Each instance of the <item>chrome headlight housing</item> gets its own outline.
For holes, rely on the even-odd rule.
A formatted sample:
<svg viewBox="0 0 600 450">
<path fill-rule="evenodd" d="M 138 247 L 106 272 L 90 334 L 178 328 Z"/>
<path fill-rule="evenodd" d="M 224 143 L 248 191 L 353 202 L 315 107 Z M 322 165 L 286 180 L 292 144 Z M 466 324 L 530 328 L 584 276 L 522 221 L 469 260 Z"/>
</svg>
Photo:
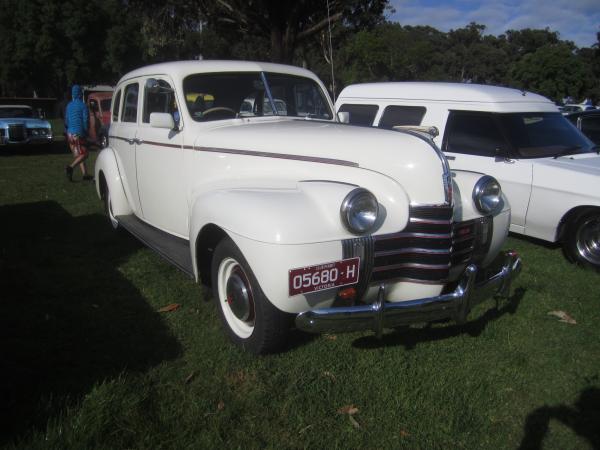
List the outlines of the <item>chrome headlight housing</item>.
<svg viewBox="0 0 600 450">
<path fill-rule="evenodd" d="M 372 230 L 376 224 L 379 212 L 379 206 L 376 198 L 369 190 L 362 188 L 355 188 L 345 197 L 340 210 L 342 222 L 347 230 L 354 234 L 363 234 Z"/>
<path fill-rule="evenodd" d="M 472 197 L 478 211 L 484 214 L 488 214 L 492 213 L 501 207 L 502 199 L 502 192 L 500 184 L 493 176 L 485 175 L 478 180 L 474 187 Z"/>
</svg>

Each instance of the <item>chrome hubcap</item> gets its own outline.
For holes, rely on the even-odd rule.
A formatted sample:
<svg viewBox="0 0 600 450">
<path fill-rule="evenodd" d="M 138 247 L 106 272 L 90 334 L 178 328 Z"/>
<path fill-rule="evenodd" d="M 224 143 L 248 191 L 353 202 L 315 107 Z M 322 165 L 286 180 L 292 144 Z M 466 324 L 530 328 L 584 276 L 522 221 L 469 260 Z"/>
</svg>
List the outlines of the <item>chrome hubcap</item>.
<svg viewBox="0 0 600 450">
<path fill-rule="evenodd" d="M 591 218 L 584 222 L 577 232 L 577 249 L 582 258 L 595 265 L 600 265 L 600 217 L 596 216 Z"/>
<path fill-rule="evenodd" d="M 238 265 L 232 272 L 227 282 L 226 291 L 226 300 L 235 317 L 242 321 L 247 321 L 251 320 L 253 311 L 251 293 L 246 283 L 245 276 Z"/>
<path fill-rule="evenodd" d="M 219 265 L 217 280 L 218 297 L 220 301 L 220 306 L 226 321 L 232 331 L 239 337 L 244 339 L 249 338 L 252 334 L 254 329 L 255 313 L 255 308 L 252 289 L 248 279 L 242 268 L 237 261 L 232 258 L 225 258 Z"/>
</svg>

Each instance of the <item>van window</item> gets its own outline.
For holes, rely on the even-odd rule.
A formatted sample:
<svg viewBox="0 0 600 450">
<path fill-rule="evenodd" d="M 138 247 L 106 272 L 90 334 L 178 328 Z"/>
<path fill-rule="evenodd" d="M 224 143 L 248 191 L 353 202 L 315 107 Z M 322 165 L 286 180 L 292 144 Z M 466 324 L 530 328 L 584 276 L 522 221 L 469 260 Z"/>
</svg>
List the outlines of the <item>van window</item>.
<svg viewBox="0 0 600 450">
<path fill-rule="evenodd" d="M 351 104 L 342 104 L 340 108 L 339 107 L 339 112 L 350 112 L 350 124 L 354 125 L 367 126 L 372 126 L 375 117 L 378 111 L 378 105 Z"/>
<path fill-rule="evenodd" d="M 479 156 L 487 156 L 494 157 L 498 154 L 496 149 L 508 152 L 508 146 L 500 131 L 498 126 L 491 113 L 464 112 L 451 111 L 445 133 L 445 142 L 443 146 L 444 151 L 448 152 L 461 153 Z"/>
<path fill-rule="evenodd" d="M 412 125 L 419 126 L 426 112 L 426 108 L 421 106 L 403 106 L 391 105 L 386 107 L 378 126 L 379 128 L 390 129 L 398 125 Z"/>
<path fill-rule="evenodd" d="M 117 123 L 118 119 L 118 115 L 120 103 L 121 95 L 121 90 L 119 90 L 114 100 L 112 114 L 112 121 Z"/>
<path fill-rule="evenodd" d="M 125 86 L 123 107 L 121 117 L 122 122 L 137 122 L 137 115 L 138 93 L 139 90 L 138 83 L 133 83 Z"/>
</svg>

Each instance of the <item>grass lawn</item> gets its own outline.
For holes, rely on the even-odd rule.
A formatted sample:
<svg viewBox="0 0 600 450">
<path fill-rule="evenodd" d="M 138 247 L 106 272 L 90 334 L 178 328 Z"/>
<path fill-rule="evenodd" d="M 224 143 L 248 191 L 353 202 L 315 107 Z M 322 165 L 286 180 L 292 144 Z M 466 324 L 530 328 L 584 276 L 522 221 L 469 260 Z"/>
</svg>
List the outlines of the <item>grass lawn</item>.
<svg viewBox="0 0 600 450">
<path fill-rule="evenodd" d="M 566 263 L 560 249 L 511 236 L 506 245 L 521 252 L 525 267 L 515 286 L 515 295 L 498 306 L 491 299 L 474 310 L 467 325 L 442 324 L 387 333 L 380 342 L 369 333 L 316 336 L 295 334 L 286 353 L 258 358 L 242 353 L 227 341 L 209 294 L 127 234 L 114 232 L 109 226 L 92 184 L 82 182 L 79 172 L 72 184 L 64 177 L 64 166 L 71 160 L 63 141 L 45 149 L 0 150 L 0 409 L 0 445 L 9 448 L 150 448 L 154 449 L 235 448 L 512 449 L 518 448 L 571 449 L 600 449 L 600 275 Z M 576 320 L 576 325 L 562 322 L 549 311 L 564 311 Z M 180 303 L 179 310 L 162 314 L 156 310 L 171 303 Z"/>
</svg>

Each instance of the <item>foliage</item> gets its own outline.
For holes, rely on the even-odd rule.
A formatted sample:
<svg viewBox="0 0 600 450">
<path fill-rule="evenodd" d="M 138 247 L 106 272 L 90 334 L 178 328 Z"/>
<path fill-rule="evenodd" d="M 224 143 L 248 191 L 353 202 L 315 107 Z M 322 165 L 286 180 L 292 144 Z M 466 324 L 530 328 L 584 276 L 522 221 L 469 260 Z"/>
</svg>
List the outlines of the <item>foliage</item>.
<svg viewBox="0 0 600 450">
<path fill-rule="evenodd" d="M 390 8 L 388 0 L 330 0 L 329 4 L 322 0 L 277 1 L 273 0 L 63 0 L 0 0 L 0 41 L 4 43 L 0 56 L 0 96 L 54 96 L 61 97 L 71 83 L 116 82 L 124 73 L 143 64 L 182 59 L 239 59 L 287 62 L 309 68 L 317 73 L 331 89 L 335 86 L 337 93 L 345 85 L 358 82 L 397 80 L 427 80 L 471 82 L 512 86 L 536 91 L 557 100 L 568 94 L 577 99 L 588 97 L 600 102 L 600 47 L 578 48 L 570 41 L 561 40 L 558 33 L 549 29 L 508 30 L 499 36 L 487 34 L 485 24 L 471 23 L 462 28 L 442 32 L 428 26 L 407 26 L 386 22 L 383 13 Z M 331 74 L 331 62 L 335 69 L 335 80 Z M 333 52 L 328 48 L 331 37 Z"/>
</svg>

